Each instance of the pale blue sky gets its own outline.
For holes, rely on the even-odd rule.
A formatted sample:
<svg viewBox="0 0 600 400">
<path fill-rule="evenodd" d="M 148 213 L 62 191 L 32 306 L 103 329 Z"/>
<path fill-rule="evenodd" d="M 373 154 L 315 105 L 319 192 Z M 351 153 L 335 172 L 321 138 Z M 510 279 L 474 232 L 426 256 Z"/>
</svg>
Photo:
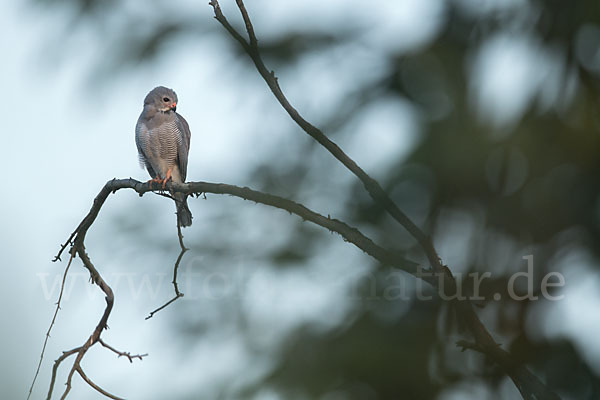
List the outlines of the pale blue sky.
<svg viewBox="0 0 600 400">
<path fill-rule="evenodd" d="M 0 108 L 5 165 L 11 167 L 4 181 L 0 205 L 3 274 L 0 289 L 4 312 L 0 341 L 6 364 L 0 377 L 4 398 L 23 398 L 33 374 L 57 294 L 51 285 L 66 265 L 49 262 L 59 246 L 84 216 L 102 185 L 112 177 L 147 179 L 147 173 L 138 167 L 133 131 L 145 94 L 157 84 L 175 88 L 181 101 L 177 108 L 187 119 L 193 132 L 188 179 L 250 185 L 247 172 L 276 149 L 288 154 L 309 139 L 294 128 L 257 74 L 249 75 L 225 49 L 231 45 L 226 37 L 193 37 L 172 43 L 156 62 L 109 75 L 94 84 L 93 67 L 112 49 L 100 43 L 92 26 L 77 26 L 61 43 L 64 22 L 62 10 L 44 10 L 9 1 L 0 16 L 6 34 L 0 36 L 0 52 L 4 55 L 0 79 L 6 105 Z M 230 387 L 231 393 L 270 371 L 269 356 L 277 352 L 277 343 L 297 325 L 307 322 L 326 330 L 336 325 L 353 308 L 352 301 L 338 302 L 361 275 L 368 271 L 369 262 L 360 251 L 339 240 L 327 245 L 327 257 L 309 261 L 302 272 L 277 273 L 272 268 L 236 255 L 225 269 L 214 269 L 213 261 L 190 253 L 184 264 L 205 271 L 199 277 L 199 287 L 190 287 L 189 297 L 175 314 L 168 310 L 149 321 L 143 321 L 148 312 L 170 296 L 170 265 L 177 256 L 172 203 L 155 196 L 122 192 L 110 197 L 87 240 L 88 250 L 101 271 L 119 288 L 106 340 L 120 349 L 151 354 L 142 362 L 129 363 L 96 348 L 84 360 L 88 375 L 114 393 L 133 399 L 164 398 L 164 393 L 185 393 L 192 388 L 210 398 L 214 390 Z M 268 2 L 264 0 L 251 3 L 258 35 L 276 35 L 282 27 L 296 26 L 300 29 L 325 29 L 329 23 L 372 25 L 374 16 L 365 8 L 380 10 L 380 23 L 368 30 L 362 42 L 340 54 L 317 54 L 280 74 L 280 81 L 291 100 L 311 120 L 318 120 L 346 98 L 348 88 L 387 69 L 370 56 L 370 49 L 380 46 L 410 51 L 434 39 L 444 18 L 444 2 L 409 0 L 397 2 L 354 2 L 355 7 L 347 7 L 347 1 Z M 464 71 L 475 69 L 471 96 L 485 119 L 491 107 L 504 110 L 492 123 L 501 127 L 515 123 L 520 115 L 513 100 L 526 104 L 542 89 L 539 79 L 531 84 L 532 63 L 551 60 L 554 54 L 528 38 L 500 36 L 473 55 L 473 62 Z M 356 126 L 339 139 L 343 148 L 376 177 L 383 174 L 392 157 L 405 154 L 418 141 L 422 117 L 405 101 L 383 99 L 359 119 Z M 230 241 L 240 235 L 272 246 L 289 238 L 293 221 L 288 214 L 232 199 L 210 196 L 208 201 L 193 200 L 194 227 L 186 231 L 187 242 L 210 240 L 211 225 L 233 209 L 244 232 L 231 232 Z M 50 341 L 35 392 L 38 399 L 47 391 L 51 362 L 64 350 L 80 345 L 94 326 L 105 303 L 75 260 L 69 290 Z M 211 328 L 194 349 L 183 350 L 171 325 L 182 310 L 201 313 Z M 143 219 L 155 219 L 144 237 L 165 241 L 167 250 L 156 256 L 114 225 L 121 216 L 135 212 Z M 219 310 L 226 309 L 233 292 L 239 297 L 242 311 L 249 316 L 264 355 L 256 354 Z M 308 187 L 302 200 L 319 211 L 333 216 L 342 207 L 312 194 Z M 182 6 L 202 23 L 216 23 L 206 2 L 184 1 Z M 314 162 L 328 164 L 342 186 L 355 179 L 333 163 L 323 151 Z M 76 376 L 71 399 L 101 398 Z M 499 71 L 497 60 L 518 59 L 520 68 Z M 592 359 L 600 360 L 600 350 L 581 337 Z M 209 279 L 222 279 L 227 289 L 201 287 Z M 238 18 L 237 11 L 223 0 L 225 14 Z M 240 289 L 234 283 L 240 274 L 246 276 Z M 551 318 L 572 312 L 563 306 Z M 578 330 L 561 329 L 561 334 L 581 334 Z M 56 395 L 64 383 L 64 373 L 58 380 Z M 373 148 L 373 137 L 386 148 Z M 519 1 L 507 1 L 509 7 L 522 6 Z M 262 398 L 279 398 L 274 393 L 264 393 Z M 274 158 L 273 168 L 287 160 Z M 270 337 L 259 333 L 269 325 Z M 531 54 L 531 48 L 541 51 L 538 58 Z M 342 256 L 350 265 L 335 263 Z M 246 374 L 251 366 L 256 374 Z"/>
</svg>

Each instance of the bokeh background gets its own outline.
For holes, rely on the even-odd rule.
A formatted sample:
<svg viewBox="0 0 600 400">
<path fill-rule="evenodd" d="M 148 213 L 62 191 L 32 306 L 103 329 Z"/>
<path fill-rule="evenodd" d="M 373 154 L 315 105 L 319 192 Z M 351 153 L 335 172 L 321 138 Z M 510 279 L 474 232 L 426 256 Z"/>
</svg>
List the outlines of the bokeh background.
<svg viewBox="0 0 600 400">
<path fill-rule="evenodd" d="M 498 341 L 565 399 L 600 399 L 600 271 L 598 267 L 600 228 L 600 3 L 596 0 L 574 2 L 509 0 L 247 1 L 267 66 L 275 70 L 290 101 L 383 185 L 400 207 L 432 236 L 442 259 L 460 278 L 471 272 L 490 272 L 478 313 Z M 26 397 L 52 313 L 65 263 L 50 263 L 54 254 L 85 214 L 104 183 L 112 177 L 149 179 L 138 164 L 133 130 L 146 93 L 158 84 L 174 88 L 192 132 L 188 179 L 237 184 L 280 195 L 358 227 L 378 243 L 403 252 L 415 261 L 425 261 L 413 239 L 371 202 L 360 182 L 289 120 L 247 58 L 217 22 L 205 1 L 30 0 L 3 4 L 0 79 L 4 105 L 0 109 L 4 173 L 0 206 L 3 277 L 0 281 L 2 308 L 0 392 L 6 400 Z M 109 391 L 129 399 L 519 399 L 512 382 L 479 354 L 457 350 L 453 342 L 463 337 L 442 300 L 417 300 L 415 278 L 381 266 L 339 237 L 281 211 L 231 197 L 211 195 L 190 201 L 195 223 L 183 232 L 189 250 L 182 262 L 179 281 L 185 297 L 145 322 L 145 316 L 172 296 L 171 273 L 178 251 L 173 202 L 155 195 L 120 191 L 109 199 L 86 239 L 88 254 L 115 292 L 116 302 L 104 339 L 118 349 L 150 355 L 132 364 L 97 346 L 82 362 L 87 375 Z M 104 308 L 104 298 L 75 260 L 33 398 L 45 398 L 53 359 L 87 339 Z M 553 292 L 561 300 L 513 301 L 505 293 L 509 276 L 526 268 L 525 255 L 534 259 L 534 290 L 548 271 L 562 273 L 566 285 Z M 103 398 L 75 376 L 71 399 Z M 233 0 L 221 0 L 224 13 L 237 28 L 244 29 Z M 63 389 L 68 362 L 59 375 L 55 396 Z"/>
</svg>

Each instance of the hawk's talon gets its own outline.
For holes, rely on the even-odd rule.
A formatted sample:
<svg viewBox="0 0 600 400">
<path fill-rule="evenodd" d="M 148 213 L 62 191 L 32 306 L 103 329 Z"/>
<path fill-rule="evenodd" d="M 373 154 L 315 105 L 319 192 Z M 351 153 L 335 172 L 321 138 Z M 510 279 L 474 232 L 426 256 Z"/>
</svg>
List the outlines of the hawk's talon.
<svg viewBox="0 0 600 400">
<path fill-rule="evenodd" d="M 172 180 L 172 168 L 169 168 L 167 171 L 165 179 L 162 182 L 163 190 L 164 190 L 168 181 Z"/>
<path fill-rule="evenodd" d="M 154 188 L 154 183 L 159 183 L 159 184 L 163 181 L 158 177 L 156 177 L 152 179 L 148 181 L 147 180 L 147 185 L 148 183 L 153 190 Z"/>
</svg>

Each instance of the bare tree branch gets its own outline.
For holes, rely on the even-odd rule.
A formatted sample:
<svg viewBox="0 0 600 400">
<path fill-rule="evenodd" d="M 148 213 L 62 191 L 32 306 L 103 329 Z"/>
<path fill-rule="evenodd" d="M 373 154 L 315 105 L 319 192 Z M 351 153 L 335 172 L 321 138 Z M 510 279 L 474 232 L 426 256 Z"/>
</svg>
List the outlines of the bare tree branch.
<svg viewBox="0 0 600 400">
<path fill-rule="evenodd" d="M 63 353 L 59 358 L 55 360 L 53 367 L 50 385 L 49 390 L 47 396 L 47 400 L 51 398 L 55 382 L 56 382 L 57 371 L 59 366 L 64 360 L 72 355 L 78 353 L 82 347 L 78 347 L 71 350 L 63 352 Z"/>
<path fill-rule="evenodd" d="M 360 179 L 370 196 L 408 231 L 418 242 L 423 247 L 430 262 L 437 272 L 443 271 L 440 261 L 429 237 L 411 220 L 405 215 L 391 199 L 376 180 L 372 178 L 361 168 L 336 144 L 332 141 L 319 129 L 303 118 L 297 110 L 291 105 L 281 89 L 274 71 L 269 71 L 261 58 L 252 23 L 242 0 L 235 0 L 241 12 L 251 42 L 246 41 L 231 25 L 222 12 L 218 0 L 214 0 L 209 3 L 214 9 L 215 17 L 242 46 L 254 63 L 258 71 L 265 81 L 278 101 L 293 120 L 309 135 L 325 148 L 349 170 Z"/>
<path fill-rule="evenodd" d="M 103 389 L 86 376 L 81 367 L 82 366 L 78 366 L 77 371 L 85 382 L 89 384 L 89 385 L 100 393 L 107 397 L 111 399 L 118 400 L 125 400 L 112 394 Z"/>
<path fill-rule="evenodd" d="M 131 363 L 135 357 L 140 359 L 147 355 L 132 355 L 128 352 L 119 351 L 108 345 L 100 338 L 102 331 L 108 327 L 107 323 L 114 303 L 114 296 L 112 290 L 104 280 L 91 261 L 85 250 L 84 241 L 87 232 L 94 222 L 109 195 L 121 189 L 133 189 L 141 196 L 147 192 L 160 192 L 163 188 L 151 181 L 144 183 L 130 178 L 120 180 L 114 179 L 107 182 L 96 197 L 89 212 L 66 242 L 72 244 L 71 252 L 72 258 L 76 254 L 80 257 L 85 267 L 90 273 L 91 281 L 105 293 L 106 307 L 95 329 L 83 345 L 66 352 L 55 361 L 47 399 L 51 399 L 58 368 L 63 361 L 70 356 L 76 354 L 76 358 L 72 365 L 67 378 L 66 387 L 61 399 L 66 398 L 71 389 L 72 377 L 76 371 L 86 383 L 107 397 L 114 399 L 119 398 L 102 389 L 83 373 L 81 362 L 89 348 L 98 343 L 119 355 L 128 358 Z M 430 272 L 422 270 L 418 264 L 404 258 L 399 254 L 387 250 L 379 246 L 356 229 L 338 220 L 318 214 L 302 205 L 287 199 L 241 187 L 219 183 L 191 182 L 184 184 L 169 182 L 166 188 L 172 193 L 178 192 L 197 195 L 209 193 L 218 194 L 227 194 L 285 210 L 300 217 L 341 235 L 344 240 L 353 244 L 383 264 L 394 266 L 418 277 L 435 286 L 436 281 Z M 181 250 L 174 268 L 173 283 L 176 296 L 164 305 L 150 313 L 147 319 L 184 295 L 178 290 L 177 273 L 180 262 L 187 249 L 184 245 L 180 226 L 178 228 L 178 237 Z M 54 260 L 58 260 L 67 245 L 62 245 Z"/>
<path fill-rule="evenodd" d="M 91 346 L 97 343 L 103 330 L 108 328 L 107 324 L 114 302 L 114 296 L 111 288 L 103 279 L 92 263 L 85 251 L 84 240 L 87 231 L 95 219 L 108 194 L 102 199 L 100 196 L 104 193 L 102 191 L 99 196 L 94 200 L 94 205 L 87 217 L 83 220 L 77 233 L 74 239 L 74 252 L 75 250 L 90 273 L 91 281 L 95 284 L 100 287 L 105 294 L 105 299 L 107 304 L 104 312 L 98 324 L 86 342 L 78 349 L 76 358 L 68 375 L 65 391 L 61 397 L 61 400 L 66 398 L 71 389 L 71 383 L 74 372 L 80 370 L 80 363 L 84 356 Z M 50 390 L 48 394 L 48 400 L 52 397 L 52 391 Z M 55 374 L 53 374 L 53 380 L 50 387 L 52 388 L 54 384 Z"/>
<path fill-rule="evenodd" d="M 319 214 L 296 202 L 277 196 L 253 190 L 249 188 L 220 183 L 200 182 L 189 182 L 184 184 L 169 182 L 166 188 L 172 192 L 180 192 L 190 195 L 194 194 L 198 195 L 208 193 L 230 195 L 284 210 L 341 235 L 345 240 L 351 243 L 383 264 L 398 268 L 418 277 L 422 278 L 423 271 L 418 268 L 419 264 L 404 258 L 401 254 L 390 251 L 376 244 L 357 229 L 339 220 Z M 94 201 L 94 205 L 83 221 L 89 220 L 89 224 L 83 225 L 85 229 L 75 235 L 75 243 L 85 233 L 99 212 L 108 195 L 122 189 L 134 189 L 140 196 L 146 193 L 163 189 L 151 182 L 141 182 L 130 178 L 128 179 L 115 179 L 108 181 Z M 424 278 L 431 284 L 435 286 L 435 279 Z M 181 249 L 185 249 L 184 242 L 180 242 Z"/>
<path fill-rule="evenodd" d="M 58 368 L 63 361 L 68 357 L 72 355 L 77 354 L 68 375 L 65 390 L 60 398 L 65 400 L 71 389 L 71 384 L 73 375 L 76 371 L 83 377 L 85 376 L 81 370 L 80 363 L 87 351 L 99 341 L 102 331 L 108 328 L 108 321 L 114 302 L 114 296 L 111 288 L 104 280 L 91 261 L 85 250 L 84 240 L 88 230 L 95 220 L 108 195 L 113 191 L 106 184 L 95 199 L 92 207 L 89 212 L 69 238 L 61 247 L 57 255 L 55 256 L 54 261 L 59 260 L 62 253 L 68 244 L 72 242 L 71 255 L 77 254 L 90 274 L 91 281 L 98 286 L 105 294 L 106 307 L 96 327 L 90 336 L 83 345 L 65 353 L 55 361 L 48 393 L 47 400 L 51 399 Z M 84 379 L 97 390 L 97 387 L 84 378 Z"/>
<path fill-rule="evenodd" d="M 456 282 L 450 270 L 443 264 L 434 247 L 431 238 L 426 234 L 405 214 L 398 207 L 391 199 L 376 180 L 372 178 L 361 168 L 336 144 L 332 141 L 319 129 L 303 118 L 299 113 L 289 102 L 281 89 L 275 73 L 267 68 L 261 57 L 253 26 L 243 0 L 235 0 L 242 15 L 249 39 L 248 41 L 232 27 L 222 12 L 218 0 L 213 0 L 209 3 L 213 8 L 215 17 L 231 35 L 244 49 L 254 63 L 259 73 L 265 81 L 278 101 L 292 119 L 309 135 L 325 148 L 360 180 L 369 194 L 378 205 L 384 209 L 414 237 L 425 253 L 433 270 L 437 274 L 443 274 L 444 278 L 443 286 L 451 289 L 452 293 L 456 293 Z M 499 348 L 491 335 L 480 321 L 469 300 L 461 301 L 455 300 L 454 304 L 462 321 L 466 323 L 477 344 L 489 350 L 489 356 L 502 366 L 519 389 L 524 399 L 558 399 L 558 396 L 551 391 L 529 371 L 524 367 L 515 368 L 509 353 Z"/>
</svg>

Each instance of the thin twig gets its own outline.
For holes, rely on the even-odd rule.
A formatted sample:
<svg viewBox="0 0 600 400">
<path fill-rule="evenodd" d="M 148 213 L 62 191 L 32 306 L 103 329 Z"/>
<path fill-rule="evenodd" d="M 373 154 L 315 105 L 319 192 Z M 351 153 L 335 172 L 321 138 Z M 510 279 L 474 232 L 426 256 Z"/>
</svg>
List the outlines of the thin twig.
<svg viewBox="0 0 600 400">
<path fill-rule="evenodd" d="M 184 254 L 188 250 L 185 246 L 183 242 L 183 237 L 181 229 L 181 226 L 178 222 L 177 226 L 178 232 L 178 239 L 180 247 L 180 252 L 174 266 L 173 273 L 173 278 L 172 283 L 174 288 L 175 296 L 163 305 L 152 311 L 149 314 L 145 319 L 147 320 L 151 318 L 158 312 L 165 308 L 180 298 L 185 295 L 179 291 L 177 280 L 177 275 L 179 266 Z"/>
<path fill-rule="evenodd" d="M 66 278 L 75 254 L 75 252 L 71 250 L 71 255 L 68 263 L 65 269 L 62 280 L 58 299 L 56 305 L 55 311 L 50 324 L 46 333 L 38 365 L 33 379 L 30 387 L 29 392 L 27 399 L 30 399 L 33 389 L 39 373 L 51 331 L 55 323 L 60 307 L 63 295 Z M 68 243 L 72 238 L 73 234 L 67 242 Z"/>
<path fill-rule="evenodd" d="M 244 21 L 249 38 L 250 42 L 250 46 L 258 51 L 258 41 L 254 32 L 254 29 L 246 9 L 244 3 L 240 0 L 235 0 L 241 13 Z"/>
<path fill-rule="evenodd" d="M 155 314 L 164 309 L 177 300 L 181 297 L 183 297 L 183 294 L 179 293 L 177 293 L 174 297 L 159 307 L 149 313 L 149 315 L 145 317 L 145 320 L 151 319 L 154 315 Z"/>
<path fill-rule="evenodd" d="M 54 262 L 58 261 L 62 261 L 61 259 L 61 255 L 66 248 L 68 246 L 73 244 L 73 242 L 72 241 L 77 232 L 77 228 L 65 242 L 66 243 L 62 244 L 58 253 L 54 258 L 52 261 Z"/>
<path fill-rule="evenodd" d="M 131 362 L 129 363 L 133 363 L 133 359 L 137 359 L 141 360 L 148 355 L 147 353 L 143 354 L 137 354 L 133 355 L 129 352 L 126 352 L 120 351 L 111 346 L 105 342 L 100 338 L 99 337 L 98 341 L 103 347 L 107 348 L 118 355 L 118 357 L 125 357 Z"/>
</svg>

